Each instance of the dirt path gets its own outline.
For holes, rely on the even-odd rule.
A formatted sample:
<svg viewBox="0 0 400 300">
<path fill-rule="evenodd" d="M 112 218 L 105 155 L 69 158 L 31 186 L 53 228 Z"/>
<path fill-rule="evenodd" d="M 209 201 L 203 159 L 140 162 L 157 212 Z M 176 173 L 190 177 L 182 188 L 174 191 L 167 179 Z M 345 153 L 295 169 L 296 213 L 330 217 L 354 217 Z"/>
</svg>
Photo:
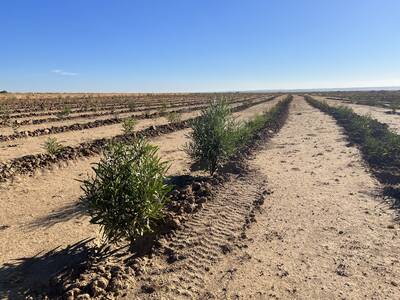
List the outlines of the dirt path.
<svg viewBox="0 0 400 300">
<path fill-rule="evenodd" d="M 164 253 L 153 257 L 144 268 L 144 273 L 130 289 L 124 299 L 366 299 L 398 299 L 400 295 L 399 225 L 393 222 L 393 213 L 379 199 L 379 185 L 366 170 L 356 148 L 346 146 L 346 139 L 332 118 L 311 107 L 301 98 L 297 97 L 292 104 L 288 122 L 277 136 L 270 141 L 250 162 L 250 173 L 235 178 L 214 196 L 211 201 L 168 241 L 163 242 Z M 255 214 L 256 223 L 251 223 L 255 206 L 265 198 L 265 202 L 260 211 Z M 245 230 L 250 223 L 250 229 Z"/>
<path fill-rule="evenodd" d="M 398 134 L 400 134 L 400 115 L 388 114 L 390 110 L 389 108 L 386 109 L 381 107 L 377 107 L 365 105 L 347 103 L 339 100 L 332 100 L 321 97 L 315 97 L 318 99 L 325 101 L 329 104 L 334 106 L 338 106 L 340 105 L 349 107 L 353 109 L 356 114 L 363 115 L 369 115 L 379 121 L 379 122 L 387 124 L 392 130 Z"/>
<path fill-rule="evenodd" d="M 256 217 L 258 222 L 247 232 L 247 248 L 226 259 L 209 279 L 209 288 L 218 299 L 386 299 L 396 299 L 400 298 L 399 226 L 393 223 L 392 212 L 376 198 L 380 189 L 377 181 L 372 178 L 363 165 L 358 149 L 347 146 L 343 135 L 333 119 L 312 108 L 302 100 L 297 100 L 292 106 L 291 115 L 287 124 L 265 150 L 259 153 L 250 165 L 268 178 L 268 187 L 275 192 L 266 200 L 261 216 Z"/>
</svg>

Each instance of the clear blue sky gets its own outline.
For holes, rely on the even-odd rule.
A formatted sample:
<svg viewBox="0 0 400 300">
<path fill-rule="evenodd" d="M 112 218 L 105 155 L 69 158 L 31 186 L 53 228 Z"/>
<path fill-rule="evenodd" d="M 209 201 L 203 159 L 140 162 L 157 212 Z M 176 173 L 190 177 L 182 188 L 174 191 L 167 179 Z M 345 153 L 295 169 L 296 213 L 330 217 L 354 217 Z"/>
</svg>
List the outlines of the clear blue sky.
<svg viewBox="0 0 400 300">
<path fill-rule="evenodd" d="M 400 0 L 167 0 L 1 0 L 0 42 L 0 88 L 12 91 L 133 91 L 207 91 L 294 88 L 349 87 L 356 86 L 400 86 Z"/>
</svg>

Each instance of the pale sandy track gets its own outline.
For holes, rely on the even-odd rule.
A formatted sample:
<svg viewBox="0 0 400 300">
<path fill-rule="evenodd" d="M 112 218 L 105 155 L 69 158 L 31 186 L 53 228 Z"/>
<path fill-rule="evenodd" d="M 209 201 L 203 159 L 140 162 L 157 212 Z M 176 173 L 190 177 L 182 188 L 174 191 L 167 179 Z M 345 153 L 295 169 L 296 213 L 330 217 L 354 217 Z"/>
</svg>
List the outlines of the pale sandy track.
<svg viewBox="0 0 400 300">
<path fill-rule="evenodd" d="M 379 194 L 380 186 L 365 168 L 358 150 L 353 147 L 347 147 L 343 134 L 332 118 L 311 107 L 302 100 L 296 100 L 292 106 L 289 122 L 264 150 L 257 154 L 251 165 L 268 179 L 268 185 L 274 192 L 266 201 L 261 215 L 257 216 L 258 221 L 247 234 L 248 249 L 241 251 L 223 261 L 215 270 L 214 276 L 208 278 L 209 288 L 217 299 L 400 299 L 399 226 L 393 222 L 392 212 L 381 201 Z"/>
<path fill-rule="evenodd" d="M 83 159 L 71 162 L 68 166 L 41 171 L 33 177 L 23 176 L 17 177 L 14 183 L 0 187 L 0 225 L 11 226 L 0 230 L 0 265 L 13 259 L 32 256 L 42 251 L 48 251 L 57 246 L 62 247 L 88 237 L 98 236 L 98 227 L 89 224 L 87 217 L 81 216 L 80 210 L 76 208 L 76 203 L 81 193 L 80 184 L 76 179 L 84 179 L 90 170 L 91 163 L 99 161 L 99 156 L 94 156 L 87 160 Z M 182 148 L 187 141 L 186 136 L 189 130 L 182 130 L 153 139 L 152 142 L 160 147 L 160 154 L 162 158 L 173 162 L 169 174 L 182 174 L 189 173 L 189 160 Z M 258 109 L 250 108 L 234 115 L 238 117 L 243 115 L 245 119 L 273 106 L 278 100 L 274 100 L 257 106 Z"/>
<path fill-rule="evenodd" d="M 321 97 L 315 97 L 320 100 L 325 101 L 330 105 L 337 106 L 346 106 L 352 108 L 354 112 L 360 115 L 369 115 L 380 122 L 388 125 L 390 129 L 391 129 L 398 134 L 400 134 L 400 115 L 387 114 L 390 110 L 389 108 L 385 108 L 365 105 L 347 103 L 339 100 L 332 100 Z"/>
</svg>

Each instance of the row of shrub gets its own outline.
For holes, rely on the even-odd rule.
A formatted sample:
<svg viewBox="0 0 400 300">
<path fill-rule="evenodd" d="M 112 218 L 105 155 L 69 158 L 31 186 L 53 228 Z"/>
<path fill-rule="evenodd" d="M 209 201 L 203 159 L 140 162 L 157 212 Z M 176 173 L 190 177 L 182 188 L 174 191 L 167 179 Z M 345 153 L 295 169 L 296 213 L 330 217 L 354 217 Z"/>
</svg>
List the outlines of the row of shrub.
<svg viewBox="0 0 400 300">
<path fill-rule="evenodd" d="M 91 217 L 91 222 L 100 225 L 107 241 L 116 242 L 125 239 L 132 242 L 138 237 L 153 232 L 161 222 L 165 205 L 169 200 L 169 193 L 172 188 L 167 182 L 166 173 L 169 167 L 168 163 L 162 161 L 157 152 L 158 148 L 151 145 L 143 139 L 138 138 L 129 143 L 113 143 L 108 146 L 100 162 L 93 167 L 94 176 L 84 181 L 82 187 L 84 194 L 81 199 L 86 206 Z M 242 123 L 237 122 L 232 115 L 231 109 L 226 101 L 222 100 L 211 103 L 209 107 L 203 110 L 200 117 L 193 120 L 191 126 L 193 130 L 189 135 L 190 141 L 186 147 L 187 152 L 193 160 L 193 163 L 208 171 L 211 175 L 241 149 L 247 145 L 262 128 L 273 126 L 288 108 L 291 97 L 281 101 L 271 110 L 249 121 Z"/>
<path fill-rule="evenodd" d="M 313 106 L 330 115 L 335 118 L 339 125 L 340 125 L 345 129 L 350 141 L 358 145 L 366 161 L 373 167 L 392 169 L 396 170 L 400 170 L 400 136 L 390 130 L 387 124 L 383 124 L 367 115 L 357 115 L 351 108 L 340 106 L 342 107 L 333 107 L 324 102 L 319 101 L 309 96 L 306 96 L 306 100 Z"/>
<path fill-rule="evenodd" d="M 236 121 L 232 115 L 231 110 L 227 102 L 223 101 L 215 102 L 201 112 L 201 117 L 193 122 L 192 127 L 193 131 L 189 135 L 190 141 L 187 147 L 187 152 L 193 159 L 197 167 L 208 170 L 211 175 L 229 159 L 233 155 L 243 147 L 253 138 L 254 134 L 269 123 L 274 121 L 291 99 L 291 95 L 285 100 L 279 102 L 272 110 L 265 112 L 249 121 L 241 123 Z"/>
</svg>

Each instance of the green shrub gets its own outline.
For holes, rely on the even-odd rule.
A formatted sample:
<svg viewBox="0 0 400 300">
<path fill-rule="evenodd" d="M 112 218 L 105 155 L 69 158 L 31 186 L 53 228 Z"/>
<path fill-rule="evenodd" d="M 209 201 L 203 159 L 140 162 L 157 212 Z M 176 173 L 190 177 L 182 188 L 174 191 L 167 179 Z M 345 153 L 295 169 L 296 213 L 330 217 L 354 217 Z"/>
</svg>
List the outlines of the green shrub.
<svg viewBox="0 0 400 300">
<path fill-rule="evenodd" d="M 61 119 L 64 118 L 68 117 L 71 113 L 72 111 L 71 107 L 66 105 L 67 106 L 64 106 L 62 110 L 57 113 L 56 116 Z"/>
<path fill-rule="evenodd" d="M 43 147 L 46 151 L 48 154 L 55 155 L 59 153 L 63 150 L 64 146 L 59 142 L 58 142 L 56 138 L 52 137 L 50 137 L 44 142 Z"/>
<path fill-rule="evenodd" d="M 237 128 L 237 124 L 231 114 L 231 110 L 228 103 L 225 100 L 221 99 L 220 100 L 213 102 L 206 108 L 202 110 L 200 117 L 194 120 L 191 125 L 192 131 L 189 135 L 190 141 L 186 146 L 186 152 L 191 156 L 195 163 L 197 165 L 204 169 L 207 169 L 212 176 L 219 166 L 234 152 L 235 148 L 234 141 Z"/>
<path fill-rule="evenodd" d="M 181 121 L 181 117 L 182 118 L 180 113 L 178 112 L 172 112 L 168 113 L 166 117 L 169 123 L 176 123 Z"/>
<path fill-rule="evenodd" d="M 396 112 L 399 107 L 399 102 L 395 100 L 393 100 L 389 102 L 389 106 L 391 109 L 393 114 L 396 114 Z"/>
<path fill-rule="evenodd" d="M 10 125 L 12 129 L 14 134 L 18 134 L 19 133 L 18 129 L 20 128 L 20 124 L 16 121 L 11 121 L 10 119 Z"/>
<path fill-rule="evenodd" d="M 136 120 L 132 118 L 126 118 L 128 119 L 124 119 L 122 123 L 122 129 L 124 134 L 133 134 L 134 132 L 135 127 L 137 124 L 137 120 Z"/>
<path fill-rule="evenodd" d="M 366 115 L 357 115 L 351 108 L 343 107 L 336 107 L 323 103 L 308 96 L 306 99 L 309 103 L 322 111 L 332 115 L 343 128 L 351 141 L 359 145 L 365 159 L 374 167 L 400 168 L 400 136 L 394 133 L 389 129 L 387 124 L 382 123 Z"/>
<path fill-rule="evenodd" d="M 128 109 L 132 112 L 136 110 L 136 103 L 132 101 L 131 101 L 129 102 L 128 103 Z"/>
<path fill-rule="evenodd" d="M 161 107 L 159 109 L 159 115 L 162 116 L 166 114 L 167 108 L 167 102 L 163 101 L 165 102 L 162 102 Z"/>
<path fill-rule="evenodd" d="M 114 143 L 105 150 L 103 159 L 93 168 L 95 175 L 91 178 L 84 181 L 82 188 L 85 194 L 80 198 L 86 206 L 91 217 L 91 223 L 100 225 L 107 242 L 117 242 L 125 238 L 132 242 L 138 237 L 154 231 L 163 216 L 163 208 L 168 199 L 167 194 L 171 191 L 171 187 L 165 183 L 165 175 L 169 167 L 167 162 L 162 162 L 157 154 L 158 148 L 141 139 L 135 139 L 132 144 Z"/>
<path fill-rule="evenodd" d="M 111 113 L 114 119 L 119 119 L 119 112 L 113 109 L 112 111 L 111 109 Z"/>
</svg>

